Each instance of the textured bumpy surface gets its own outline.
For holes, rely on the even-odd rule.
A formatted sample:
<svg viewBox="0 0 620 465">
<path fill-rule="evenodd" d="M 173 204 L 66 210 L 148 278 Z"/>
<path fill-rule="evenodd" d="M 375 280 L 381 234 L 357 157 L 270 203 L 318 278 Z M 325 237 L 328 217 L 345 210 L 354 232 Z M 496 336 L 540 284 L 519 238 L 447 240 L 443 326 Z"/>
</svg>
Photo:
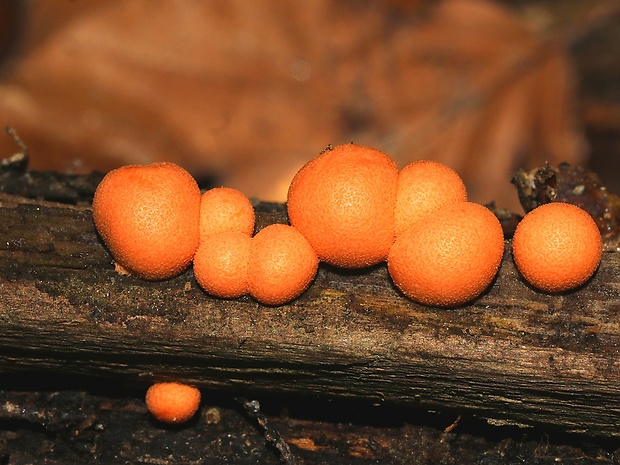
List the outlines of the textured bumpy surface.
<svg viewBox="0 0 620 465">
<path fill-rule="evenodd" d="M 346 144 L 327 149 L 305 165 L 293 178 L 288 193 L 288 213 L 291 224 L 305 236 L 316 251 L 321 261 L 343 268 L 359 268 L 375 264 L 385 260 L 394 237 L 394 214 L 398 177 L 397 167 L 387 154 L 380 151 L 352 144 Z"/>
<path fill-rule="evenodd" d="M 248 264 L 252 239 L 249 235 L 236 231 L 229 231 L 213 235 L 206 238 L 202 241 L 194 257 L 193 264 L 194 275 L 198 283 L 205 291 L 214 296 L 225 298 L 236 298 L 248 293 Z"/>
<path fill-rule="evenodd" d="M 308 288 L 317 273 L 318 263 L 318 258 L 315 251 L 301 233 L 291 226 L 280 224 L 275 224 L 266 227 L 256 234 L 252 240 L 248 266 L 248 286 L 251 295 L 260 302 L 269 305 L 279 305 L 290 301 L 297 297 Z"/>
<path fill-rule="evenodd" d="M 200 404 L 201 394 L 199 390 L 195 387 L 175 382 L 164 382 L 152 385 L 147 391 L 145 400 L 147 408 L 152 415 L 159 420 L 166 423 L 182 423 L 188 421 L 196 412 Z"/>
<path fill-rule="evenodd" d="M 397 197 L 395 211 L 395 230 L 397 236 L 405 232 L 417 221 L 421 220 L 427 215 L 443 206 L 451 203 L 467 201 L 467 193 L 465 185 L 459 175 L 449 167 L 441 163 L 429 160 L 421 160 L 408 165 L 399 172 Z"/>
<path fill-rule="evenodd" d="M 150 280 L 165 279 L 177 275 L 189 265 L 198 246 L 199 232 L 200 191 L 196 182 L 189 173 L 177 165 L 170 163 L 157 163 L 147 166 L 127 166 L 111 171 L 101 182 L 95 193 L 93 201 L 93 216 L 98 231 L 113 255 L 118 265 L 131 274 Z"/>
<path fill-rule="evenodd" d="M 202 241 L 209 236 L 215 234 L 222 232 L 235 231 L 243 233 L 249 236 L 253 234 L 255 225 L 255 216 L 253 207 L 249 199 L 241 192 L 235 189 L 226 187 L 218 187 L 206 191 L 201 197 L 200 208 L 200 240 Z"/>
<path fill-rule="evenodd" d="M 393 281 L 403 293 L 414 300 L 428 305 L 451 306 L 461 305 L 475 298 L 489 286 L 494 278 L 501 262 L 504 249 L 504 242 L 502 228 L 497 218 L 484 206 L 469 202 L 457 202 L 439 209 L 418 225 L 398 237 L 391 249 L 388 261 L 388 268 Z"/>
<path fill-rule="evenodd" d="M 602 237 L 596 224 L 588 213 L 576 206 L 564 203 L 551 203 L 542 205 L 528 213 L 518 225 L 513 240 L 513 255 L 518 269 L 528 282 L 540 289 L 550 292 L 561 292 L 581 285 L 594 273 L 600 262 L 602 250 Z"/>
</svg>

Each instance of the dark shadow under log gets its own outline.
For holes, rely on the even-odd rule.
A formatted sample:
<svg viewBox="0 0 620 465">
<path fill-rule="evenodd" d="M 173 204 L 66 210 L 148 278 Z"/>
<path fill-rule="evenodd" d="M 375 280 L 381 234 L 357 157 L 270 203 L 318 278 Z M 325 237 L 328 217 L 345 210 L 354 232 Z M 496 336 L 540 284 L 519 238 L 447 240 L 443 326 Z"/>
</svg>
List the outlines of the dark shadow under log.
<svg viewBox="0 0 620 465">
<path fill-rule="evenodd" d="M 596 276 L 582 288 L 563 295 L 547 296 L 528 287 L 520 278 L 513 265 L 508 244 L 498 277 L 488 292 L 469 305 L 455 309 L 437 309 L 418 305 L 401 296 L 391 283 L 384 265 L 351 273 L 322 266 L 313 286 L 298 300 L 280 307 L 266 307 L 247 297 L 229 301 L 209 297 L 197 285 L 190 270 L 170 281 L 148 282 L 115 273 L 110 255 L 97 237 L 89 208 L 32 200 L 3 194 L 0 198 L 0 372 L 6 374 L 23 371 L 61 374 L 68 373 L 105 378 L 121 383 L 145 386 L 156 380 L 175 379 L 202 387 L 248 393 L 294 394 L 326 398 L 345 398 L 477 415 L 498 423 L 541 425 L 596 436 L 620 437 L 620 252 L 605 252 Z M 286 221 L 282 206 L 257 206 L 260 225 Z"/>
</svg>

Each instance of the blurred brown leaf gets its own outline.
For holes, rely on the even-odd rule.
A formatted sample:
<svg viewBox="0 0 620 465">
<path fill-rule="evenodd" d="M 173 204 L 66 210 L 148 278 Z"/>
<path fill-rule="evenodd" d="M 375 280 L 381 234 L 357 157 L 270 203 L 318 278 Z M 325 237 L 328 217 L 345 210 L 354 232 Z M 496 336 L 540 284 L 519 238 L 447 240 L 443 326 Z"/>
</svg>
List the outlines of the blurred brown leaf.
<svg viewBox="0 0 620 465">
<path fill-rule="evenodd" d="M 218 174 L 222 183 L 267 200 L 284 200 L 288 183 L 297 169 L 327 145 L 353 141 L 385 150 L 402 166 L 416 159 L 435 159 L 454 167 L 464 178 L 473 200 L 516 206 L 516 194 L 509 181 L 518 167 L 533 167 L 545 161 L 579 163 L 585 155 L 584 139 L 574 113 L 574 79 L 565 44 L 530 30 L 522 18 L 506 8 L 485 0 L 446 0 L 438 3 L 389 1 L 341 2 L 318 0 L 310 2 L 217 0 L 207 2 L 138 0 L 95 2 L 69 2 L 59 9 L 55 0 L 40 0 L 32 4 L 32 14 L 19 63 L 0 85 L 0 123 L 13 125 L 30 148 L 34 167 L 67 171 L 106 170 L 122 164 L 169 160 L 182 164 L 197 175 Z M 0 149 L 7 156 L 14 149 L 3 139 Z"/>
</svg>

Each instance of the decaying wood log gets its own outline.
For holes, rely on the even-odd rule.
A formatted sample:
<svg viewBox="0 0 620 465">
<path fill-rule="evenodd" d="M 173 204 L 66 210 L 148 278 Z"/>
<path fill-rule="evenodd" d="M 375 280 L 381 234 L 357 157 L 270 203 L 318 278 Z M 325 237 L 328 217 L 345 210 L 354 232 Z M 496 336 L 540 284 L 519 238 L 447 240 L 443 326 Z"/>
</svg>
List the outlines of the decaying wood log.
<svg viewBox="0 0 620 465">
<path fill-rule="evenodd" d="M 486 294 L 471 304 L 458 309 L 436 309 L 418 305 L 401 296 L 390 282 L 385 266 L 353 272 L 321 267 L 315 283 L 305 295 L 282 307 L 265 307 L 246 297 L 231 301 L 212 298 L 198 288 L 190 270 L 172 280 L 151 283 L 115 273 L 111 257 L 96 234 L 89 208 L 34 200 L 3 194 L 0 200 L 0 370 L 4 374 L 21 371 L 72 373 L 109 378 L 115 382 L 145 385 L 159 379 L 177 379 L 203 387 L 247 393 L 292 393 L 311 396 L 363 399 L 473 414 L 501 423 L 540 424 L 601 436 L 620 436 L 620 366 L 618 359 L 620 343 L 620 253 L 605 252 L 599 271 L 586 286 L 564 295 L 550 296 L 534 291 L 517 276 L 508 247 L 498 277 Z M 256 206 L 260 225 L 287 221 L 282 206 Z"/>
</svg>

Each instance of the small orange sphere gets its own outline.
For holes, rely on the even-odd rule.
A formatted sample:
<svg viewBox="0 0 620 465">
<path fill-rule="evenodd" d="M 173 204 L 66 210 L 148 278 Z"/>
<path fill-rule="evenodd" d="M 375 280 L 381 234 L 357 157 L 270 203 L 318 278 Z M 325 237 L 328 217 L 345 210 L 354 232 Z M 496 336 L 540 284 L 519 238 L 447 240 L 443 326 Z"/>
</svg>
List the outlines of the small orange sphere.
<svg viewBox="0 0 620 465">
<path fill-rule="evenodd" d="M 602 239 L 600 231 L 592 218 L 586 211 L 572 204 L 557 202 L 542 205 L 526 214 L 516 227 L 512 242 L 513 257 L 520 274 L 532 285 L 546 292 L 562 292 L 576 287 L 587 281 L 595 271 L 600 263 L 602 252 Z"/>
<path fill-rule="evenodd" d="M 235 189 L 226 187 L 219 187 L 208 190 L 202 195 L 200 207 L 200 241 L 204 240 L 207 237 L 221 232 L 234 231 L 242 232 L 247 235 L 252 235 L 255 224 L 255 213 L 252 205 L 249 199 L 241 192 Z"/>
<path fill-rule="evenodd" d="M 181 423 L 190 419 L 197 411 L 200 403 L 201 397 L 200 391 L 196 388 L 191 386 L 175 382 L 165 382 L 152 385 L 148 390 L 146 394 L 146 406 L 150 413 L 158 420 L 167 423 Z"/>
<path fill-rule="evenodd" d="M 309 243 L 301 233 L 291 226 L 282 224 L 273 224 L 264 228 L 253 237 L 250 252 L 248 271 L 248 283 L 250 295 L 261 303 L 268 305 L 280 305 L 296 298 L 306 290 L 316 275 L 319 261 L 315 252 Z"/>
<path fill-rule="evenodd" d="M 467 193 L 465 185 L 459 175 L 449 167 L 439 162 L 427 160 L 422 160 L 411 163 L 401 170 L 399 174 L 397 198 L 395 212 L 395 230 L 397 236 L 412 227 L 414 223 L 422 219 L 427 215 L 443 206 L 451 203 L 467 201 Z"/>
<path fill-rule="evenodd" d="M 500 222 L 490 210 L 479 204 L 468 202 L 458 202 L 443 207 L 428 215 L 426 219 L 397 237 L 388 257 L 388 268 L 391 278 L 399 289 L 412 300 L 428 305 L 451 307 L 461 305 L 475 298 L 489 286 L 498 271 L 502 259 L 504 248 L 503 233 Z"/>
<path fill-rule="evenodd" d="M 397 167 L 388 155 L 377 150 L 353 144 L 346 144 L 327 149 L 320 155 L 309 162 L 296 174 L 289 188 L 287 203 L 290 223 L 306 237 L 322 261 L 342 268 L 359 268 L 368 266 L 384 261 L 394 240 L 394 214 L 398 177 Z"/>
<path fill-rule="evenodd" d="M 247 282 L 249 256 L 252 239 L 249 235 L 236 231 L 228 231 L 206 237 L 201 243 L 194 258 L 194 274 L 198 283 L 205 291 L 214 296 L 222 298 L 236 298 L 248 293 L 248 280 Z"/>
<path fill-rule="evenodd" d="M 150 280 L 166 279 L 181 273 L 191 262 L 199 243 L 199 212 L 201 195 L 197 183 L 187 171 L 173 163 L 155 163 L 147 166 L 126 166 L 113 170 L 107 174 L 96 189 L 92 206 L 95 226 L 120 268 L 135 276 Z"/>
</svg>

